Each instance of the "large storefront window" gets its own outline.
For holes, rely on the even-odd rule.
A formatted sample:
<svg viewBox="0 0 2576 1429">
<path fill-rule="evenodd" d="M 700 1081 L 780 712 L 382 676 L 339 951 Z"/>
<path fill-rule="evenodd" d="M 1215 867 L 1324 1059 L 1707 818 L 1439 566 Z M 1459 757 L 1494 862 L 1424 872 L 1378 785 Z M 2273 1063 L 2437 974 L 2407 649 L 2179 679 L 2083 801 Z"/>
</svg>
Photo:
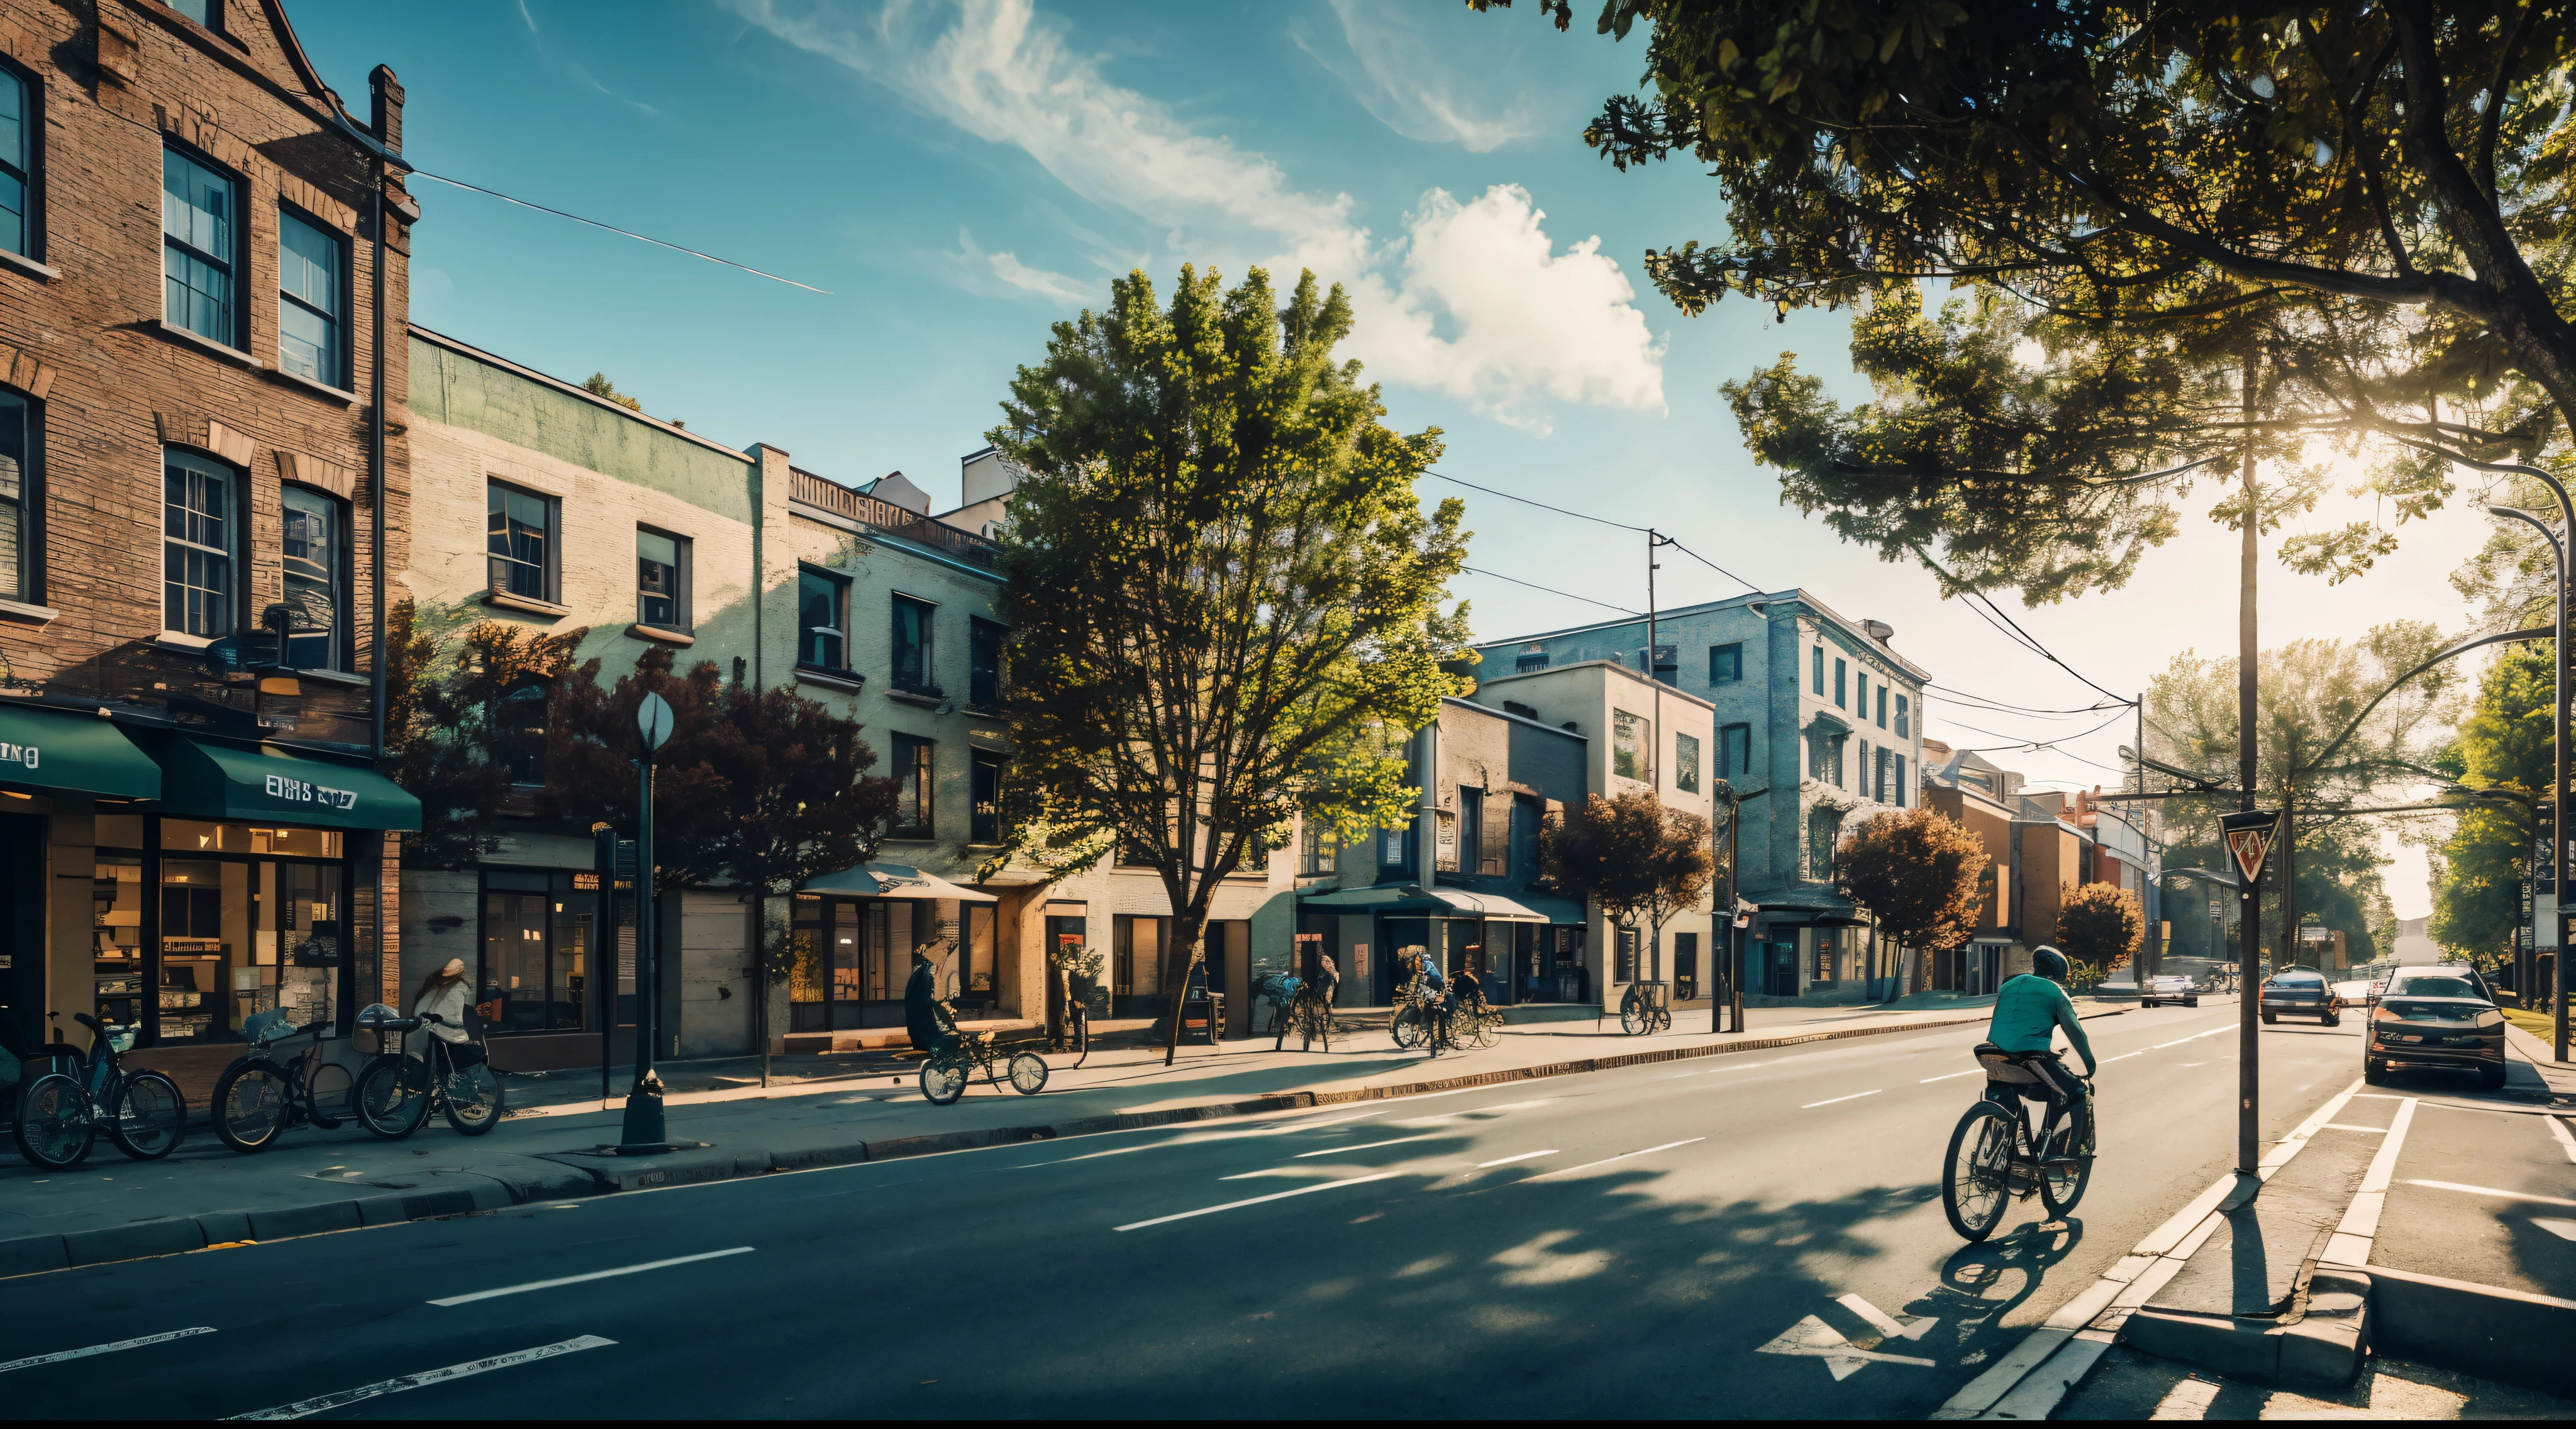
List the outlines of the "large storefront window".
<svg viewBox="0 0 2576 1429">
<path fill-rule="evenodd" d="M 335 831 L 101 814 L 94 825 L 98 848 L 93 870 L 93 974 L 96 1015 L 111 1024 L 144 1024 L 159 1045 L 239 1041 L 247 1018 L 262 1012 L 279 1011 L 298 1024 L 334 1017 L 349 947 L 342 835 Z"/>
<path fill-rule="evenodd" d="M 502 1006 L 496 1032 L 580 1031 L 594 1026 L 590 979 L 596 945 L 597 893 L 575 889 L 577 874 L 564 872 L 486 870 L 483 913 L 484 964 L 478 990 L 498 992 Z"/>
<path fill-rule="evenodd" d="M 143 902 L 141 856 L 102 855 L 97 859 L 93 880 L 95 1015 L 106 1023 L 131 1026 L 140 1020 L 147 974 L 142 943 Z M 140 844 L 140 819 L 130 819 L 137 827 L 130 839 Z"/>
<path fill-rule="evenodd" d="M 813 1032 L 903 1025 L 903 996 L 911 968 L 910 954 L 916 947 L 942 958 L 935 904 L 916 900 L 798 895 L 792 921 L 797 963 L 791 974 L 791 1032 Z"/>
</svg>

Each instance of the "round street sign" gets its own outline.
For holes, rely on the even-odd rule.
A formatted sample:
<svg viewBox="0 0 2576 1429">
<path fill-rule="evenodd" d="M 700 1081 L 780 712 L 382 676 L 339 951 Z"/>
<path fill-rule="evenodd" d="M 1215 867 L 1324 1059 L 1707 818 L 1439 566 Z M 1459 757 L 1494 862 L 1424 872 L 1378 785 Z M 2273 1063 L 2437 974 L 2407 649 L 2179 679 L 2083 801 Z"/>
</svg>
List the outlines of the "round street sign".
<svg viewBox="0 0 2576 1429">
<path fill-rule="evenodd" d="M 637 722 L 644 750 L 649 754 L 658 750 L 671 734 L 674 718 L 673 710 L 665 698 L 657 693 L 647 693 L 637 709 Z"/>
</svg>

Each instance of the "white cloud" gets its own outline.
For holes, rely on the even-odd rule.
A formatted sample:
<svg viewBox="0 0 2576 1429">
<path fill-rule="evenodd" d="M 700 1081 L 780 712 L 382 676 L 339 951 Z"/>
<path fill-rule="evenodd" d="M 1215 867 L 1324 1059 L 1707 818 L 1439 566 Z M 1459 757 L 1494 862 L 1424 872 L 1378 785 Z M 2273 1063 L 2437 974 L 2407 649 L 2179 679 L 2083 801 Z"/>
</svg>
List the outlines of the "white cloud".
<svg viewBox="0 0 2576 1429">
<path fill-rule="evenodd" d="M 1020 148 L 1067 188 L 1100 206 L 1123 210 L 1163 233 L 1171 255 L 1235 272 L 1259 262 L 1285 283 L 1302 267 L 1349 289 L 1358 321 L 1351 349 L 1377 376 L 1470 401 L 1494 417 L 1545 430 L 1520 404 L 1537 397 L 1642 410 L 1662 407 L 1661 344 L 1649 333 L 1628 280 L 1589 238 L 1557 254 L 1528 192 L 1500 184 L 1469 204 L 1432 189 L 1407 218 L 1404 238 L 1380 244 L 1355 220 L 1352 196 L 1303 191 L 1268 157 L 1188 128 L 1164 104 L 1108 80 L 1097 60 L 1072 52 L 1059 31 L 1036 22 L 1029 0 L 887 0 L 869 16 L 838 0 L 724 0 L 737 13 L 787 42 L 848 67 L 979 138 Z M 994 253 L 993 273 L 1029 291 L 1049 291 L 1012 278 Z M 1029 277 L 1073 282 L 1031 269 Z"/>
<path fill-rule="evenodd" d="M 1301 22 L 1288 31 L 1298 45 L 1348 86 L 1354 97 L 1387 127 L 1408 138 L 1435 143 L 1456 143 L 1473 152 L 1484 153 L 1538 132 L 1537 120 L 1519 95 L 1497 113 L 1456 92 L 1444 51 L 1427 40 L 1412 22 L 1412 13 L 1355 0 L 1329 0 L 1340 23 L 1339 41 L 1311 35 Z"/>
<path fill-rule="evenodd" d="M 1076 301 L 1092 296 L 1091 292 L 1076 280 L 1065 275 L 1028 266 L 1016 258 L 1015 254 L 1005 251 L 989 254 L 989 265 L 994 275 L 1002 281 L 1026 292 Z"/>
</svg>

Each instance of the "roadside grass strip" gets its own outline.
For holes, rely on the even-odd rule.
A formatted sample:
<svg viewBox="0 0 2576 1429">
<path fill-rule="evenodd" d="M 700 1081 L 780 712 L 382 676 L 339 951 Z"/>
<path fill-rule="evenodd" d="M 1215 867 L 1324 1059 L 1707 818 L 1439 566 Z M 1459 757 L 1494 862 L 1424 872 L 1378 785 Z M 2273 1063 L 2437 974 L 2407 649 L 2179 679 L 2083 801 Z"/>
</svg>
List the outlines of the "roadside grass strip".
<svg viewBox="0 0 2576 1429">
<path fill-rule="evenodd" d="M 506 1296 L 619 1277 L 752 1252 L 754 1247 L 744 1246 L 504 1287 L 429 1300 L 428 1305 L 450 1307 Z"/>
<path fill-rule="evenodd" d="M 192 1336 L 217 1332 L 214 1327 L 193 1327 L 109 1343 L 33 1356 L 0 1363 L 0 1373 L 36 1367 L 168 1342 Z"/>
<path fill-rule="evenodd" d="M 569 1340 L 395 1378 L 370 1385 L 235 1416 L 236 1420 L 286 1420 L 303 1418 L 376 1397 L 403 1392 L 588 1349 L 613 1345 L 617 1342 L 594 1335 L 584 1335 Z"/>
<path fill-rule="evenodd" d="M 1323 1183 L 1144 1220 L 1114 1227 L 1116 1232 L 1125 1232 L 1307 1194 L 1390 1179 L 1399 1173 L 1386 1172 L 1360 1177 Z"/>
</svg>

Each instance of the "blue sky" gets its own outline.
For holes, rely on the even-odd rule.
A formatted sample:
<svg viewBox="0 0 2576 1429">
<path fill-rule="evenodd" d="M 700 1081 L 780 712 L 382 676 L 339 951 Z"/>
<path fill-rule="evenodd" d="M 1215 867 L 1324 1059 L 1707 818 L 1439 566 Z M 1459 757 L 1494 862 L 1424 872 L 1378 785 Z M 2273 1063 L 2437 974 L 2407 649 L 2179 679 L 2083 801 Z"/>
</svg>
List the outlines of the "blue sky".
<svg viewBox="0 0 2576 1429">
<path fill-rule="evenodd" d="M 1633 85 L 1643 44 L 1554 32 L 1531 7 L 1480 18 L 1454 0 L 1289 0 L 1104 6 L 1017 0 L 300 0 L 290 13 L 323 74 L 363 115 L 367 69 L 388 62 L 408 88 L 406 156 L 424 169 L 688 245 L 831 291 L 818 295 L 424 180 L 414 268 L 414 320 L 571 380 L 603 369 L 650 410 L 732 445 L 769 440 L 811 470 L 858 481 L 900 468 L 944 505 L 955 497 L 957 457 L 982 445 L 1013 367 L 1041 355 L 1048 324 L 1102 301 L 1111 276 L 1141 266 L 1166 288 L 1181 263 L 1269 266 L 1283 288 L 1301 263 L 1354 289 L 1361 319 L 1352 349 L 1384 384 L 1394 425 L 1445 429 L 1447 473 L 1664 531 L 1767 589 L 1804 585 L 1846 616 L 1889 620 L 1899 648 L 1946 684 L 2020 704 L 2082 706 L 2092 693 L 1936 593 L 1921 571 L 1879 563 L 1778 503 L 1776 480 L 1752 464 L 1715 389 L 1790 349 L 1854 400 L 1842 319 L 1729 304 L 1687 319 L 1647 286 L 1637 259 L 1649 247 L 1725 238 L 1716 186 L 1686 164 L 1618 174 L 1578 137 L 1603 96 Z M 2234 540 L 2200 518 L 2218 496 L 2206 490 L 2130 589 L 2016 617 L 2079 669 L 2114 690 L 2136 690 L 2178 651 L 2234 648 Z M 2373 576 L 2337 589 L 2269 568 L 2264 641 L 2348 634 L 2401 615 L 2458 626 L 2465 615 L 2443 578 L 2485 534 L 2468 511 L 2443 515 Z M 1474 566 L 1633 609 L 1645 603 L 1642 538 L 1425 481 L 1424 495 L 1468 497 Z M 1486 638 L 1583 622 L 1611 612 L 1473 574 L 1456 584 Z M 1993 756 L 2045 783 L 2109 782 L 2126 721 L 2058 751 Z M 2056 737 L 2093 723 L 1980 716 L 1960 726 L 1935 703 L 1928 732 L 1966 747 Z M 1668 553 L 1658 589 L 1665 607 L 1740 593 L 1736 582 Z M 2421 864 L 2408 861 L 2389 880 L 2402 914 L 2422 912 Z M 2359 502 L 2327 503 L 2317 526 L 2370 514 Z"/>
</svg>

